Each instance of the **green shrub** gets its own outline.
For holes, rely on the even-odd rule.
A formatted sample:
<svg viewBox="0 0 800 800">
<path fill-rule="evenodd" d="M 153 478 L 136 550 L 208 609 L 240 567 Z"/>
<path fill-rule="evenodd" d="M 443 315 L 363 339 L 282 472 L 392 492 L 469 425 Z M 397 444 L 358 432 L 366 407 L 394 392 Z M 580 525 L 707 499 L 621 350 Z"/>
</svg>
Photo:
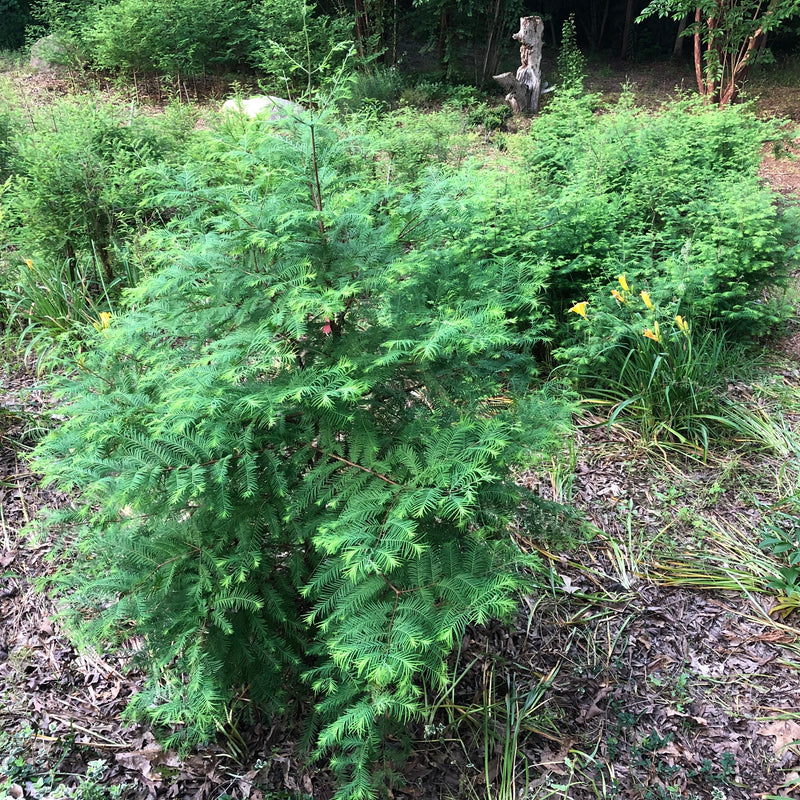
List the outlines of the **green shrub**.
<svg viewBox="0 0 800 800">
<path fill-rule="evenodd" d="M 375 108 L 379 110 L 387 110 L 396 104 L 402 91 L 404 83 L 403 77 L 396 68 L 375 68 L 362 71 L 354 72 L 339 105 L 344 111 L 357 111 L 364 108 Z"/>
<path fill-rule="evenodd" d="M 401 185 L 413 184 L 424 178 L 427 169 L 459 167 L 464 161 L 470 149 L 477 141 L 477 134 L 468 130 L 468 121 L 466 113 L 459 109 L 449 108 L 438 112 L 422 113 L 417 109 L 401 108 L 381 117 L 368 133 L 374 138 L 376 149 L 381 151 L 389 161 L 388 165 L 382 160 L 377 163 L 377 169 L 386 176 L 387 165 L 392 181 Z"/>
<path fill-rule="evenodd" d="M 42 355 L 46 349 L 53 354 L 68 344 L 79 347 L 88 321 L 96 320 L 100 311 L 109 311 L 113 296 L 124 286 L 131 286 L 139 279 L 133 242 L 158 215 L 161 209 L 141 207 L 143 177 L 137 171 L 152 164 L 183 159 L 194 119 L 179 109 L 171 110 L 162 119 L 146 119 L 80 99 L 59 102 L 37 114 L 28 130 L 21 127 L 11 141 L 7 168 L 13 173 L 3 190 L 0 214 L 0 258 L 4 263 L 3 287 L 6 308 L 14 310 L 13 319 Z"/>
<path fill-rule="evenodd" d="M 78 557 L 65 579 L 75 615 L 93 639 L 142 637 L 150 676 L 132 708 L 173 731 L 172 742 L 211 738 L 226 718 L 225 706 L 247 686 L 249 699 L 275 712 L 301 691 L 301 676 L 315 694 L 317 753 L 331 753 L 333 767 L 347 779 L 338 798 L 375 797 L 371 774 L 383 736 L 421 714 L 424 685 L 446 681 L 446 658 L 468 624 L 509 613 L 534 561 L 520 553 L 509 536 L 508 522 L 537 506 L 511 478 L 511 467 L 556 444 L 572 410 L 555 395 L 536 391 L 533 351 L 547 327 L 538 302 L 549 266 L 531 259 L 498 257 L 490 251 L 494 233 L 483 222 L 494 213 L 494 198 L 473 177 L 423 182 L 419 192 L 397 200 L 368 177 L 373 154 L 321 124 L 286 126 L 279 133 L 255 122 L 241 139 L 208 138 L 205 163 L 197 163 L 154 202 L 177 209 L 175 222 L 150 240 L 157 271 L 130 296 L 131 310 L 114 318 L 85 354 L 81 371 L 62 386 L 65 421 L 38 450 L 38 467 L 76 499 L 76 508 L 51 520 L 69 526 Z"/>
<path fill-rule="evenodd" d="M 161 120 L 148 119 L 83 100 L 68 100 L 56 104 L 38 114 L 30 128 L 21 132 L 14 140 L 9 166 L 14 174 L 4 199 L 6 213 L 0 231 L 4 248 L 19 252 L 25 258 L 56 263 L 91 260 L 108 284 L 120 275 L 116 274 L 117 249 L 143 221 L 139 208 L 141 195 L 137 170 L 150 164 L 181 157 L 187 142 L 193 120 L 172 112 Z"/>
<path fill-rule="evenodd" d="M 558 97 L 533 125 L 533 136 L 527 156 L 538 201 L 531 227 L 537 227 L 540 251 L 559 261 L 551 286 L 554 305 L 566 309 L 571 303 L 603 290 L 620 272 L 649 287 L 655 301 L 666 303 L 678 298 L 687 314 L 707 317 L 712 325 L 721 324 L 736 337 L 758 336 L 786 314 L 773 290 L 786 284 L 798 238 L 798 214 L 783 212 L 771 192 L 761 187 L 757 173 L 763 143 L 780 135 L 775 125 L 763 123 L 741 106 L 714 111 L 689 101 L 673 102 L 656 114 L 632 108 L 625 100 L 605 114 L 592 114 L 593 98 Z"/>
<path fill-rule="evenodd" d="M 352 34 L 350 22 L 344 18 L 331 17 L 315 11 L 314 5 L 301 0 L 262 0 L 253 7 L 253 23 L 257 34 L 250 56 L 251 63 L 266 75 L 266 88 L 284 94 L 288 88 L 296 93 L 307 92 L 310 85 L 317 87 L 324 85 L 336 73 L 350 49 Z"/>
<path fill-rule="evenodd" d="M 444 82 L 427 79 L 417 80 L 415 84 L 404 89 L 401 94 L 401 101 L 410 106 L 431 109 L 437 107 L 446 99 L 448 88 Z"/>
<path fill-rule="evenodd" d="M 561 93 L 582 93 L 586 74 L 586 66 L 585 59 L 577 45 L 577 34 L 574 12 L 563 21 L 561 41 L 557 57 L 558 84 L 556 89 Z"/>
<path fill-rule="evenodd" d="M 252 33 L 248 4 L 243 1 L 230 3 L 219 0 L 119 0 L 114 3 L 98 6 L 90 15 L 88 25 L 82 34 L 92 61 L 97 67 L 132 73 L 140 72 L 173 75 L 196 75 L 236 68 L 245 61 L 252 45 Z"/>
<path fill-rule="evenodd" d="M 13 160 L 13 153 L 14 149 L 13 140 L 15 130 L 18 124 L 13 114 L 7 108 L 0 110 L 0 183 L 4 183 L 11 174 L 11 164 Z"/>
<path fill-rule="evenodd" d="M 503 127 L 513 114 L 512 109 L 507 105 L 491 105 L 485 102 L 477 102 L 469 107 L 468 118 L 470 124 L 481 126 L 488 131 L 497 130 Z"/>
<path fill-rule="evenodd" d="M 31 11 L 34 23 L 27 28 L 26 37 L 31 44 L 44 35 L 54 34 L 62 44 L 76 48 L 79 52 L 83 49 L 81 42 L 91 14 L 98 4 L 97 0 L 38 0 L 32 7 Z"/>
<path fill-rule="evenodd" d="M 15 50 L 23 46 L 25 37 L 25 28 L 31 17 L 29 0 L 0 0 L 0 18 L 3 22 L 0 28 L 0 50 Z"/>
</svg>

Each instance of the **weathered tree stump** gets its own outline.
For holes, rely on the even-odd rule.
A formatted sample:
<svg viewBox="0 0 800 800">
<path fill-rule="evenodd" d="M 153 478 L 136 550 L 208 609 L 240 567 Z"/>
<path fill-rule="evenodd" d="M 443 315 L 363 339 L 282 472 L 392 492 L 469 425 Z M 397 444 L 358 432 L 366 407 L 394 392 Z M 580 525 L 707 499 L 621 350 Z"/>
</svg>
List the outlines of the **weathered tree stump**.
<svg viewBox="0 0 800 800">
<path fill-rule="evenodd" d="M 538 112 L 541 89 L 541 64 L 544 23 L 539 16 L 529 16 L 520 18 L 520 30 L 512 37 L 521 43 L 520 52 L 521 65 L 516 73 L 508 72 L 493 77 L 507 93 L 505 98 L 513 110 L 515 114 L 533 114 Z"/>
</svg>

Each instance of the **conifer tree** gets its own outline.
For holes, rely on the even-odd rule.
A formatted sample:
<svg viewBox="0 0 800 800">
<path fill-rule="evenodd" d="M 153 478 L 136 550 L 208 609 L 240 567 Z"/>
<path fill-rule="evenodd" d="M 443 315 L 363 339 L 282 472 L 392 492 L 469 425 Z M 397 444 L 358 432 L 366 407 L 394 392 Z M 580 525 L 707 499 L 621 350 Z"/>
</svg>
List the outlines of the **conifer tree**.
<svg viewBox="0 0 800 800">
<path fill-rule="evenodd" d="M 173 207 L 174 221 L 150 240 L 155 270 L 95 341 L 63 389 L 65 422 L 41 444 L 37 460 L 50 479 L 76 498 L 74 509 L 50 521 L 66 527 L 77 556 L 65 579 L 75 589 L 71 605 L 91 642 L 141 640 L 139 659 L 151 675 L 132 708 L 172 731 L 172 743 L 199 741 L 214 736 L 232 699 L 244 691 L 263 708 L 281 708 L 291 693 L 314 692 L 317 754 L 329 754 L 343 781 L 338 797 L 373 798 L 376 753 L 387 724 L 413 719 L 424 708 L 422 684 L 441 685 L 446 679 L 446 657 L 467 626 L 510 613 L 532 563 L 511 541 L 508 524 L 519 517 L 523 492 L 509 477 L 512 466 L 549 447 L 570 410 L 558 399 L 538 390 L 531 350 L 547 331 L 539 300 L 548 264 L 502 254 L 495 229 L 498 200 L 482 182 L 431 175 L 415 195 L 396 196 L 369 181 L 369 152 L 313 118 L 276 132 L 252 123 L 241 136 L 210 134 L 204 159 L 170 180 L 156 201 Z"/>
</svg>

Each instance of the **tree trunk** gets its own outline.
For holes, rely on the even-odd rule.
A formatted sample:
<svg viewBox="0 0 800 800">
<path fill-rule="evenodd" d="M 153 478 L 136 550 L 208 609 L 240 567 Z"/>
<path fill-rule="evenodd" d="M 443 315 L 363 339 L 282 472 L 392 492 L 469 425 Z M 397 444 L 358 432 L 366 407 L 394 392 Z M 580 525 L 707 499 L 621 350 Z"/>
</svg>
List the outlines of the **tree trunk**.
<svg viewBox="0 0 800 800">
<path fill-rule="evenodd" d="M 678 59 L 683 53 L 684 32 L 686 29 L 688 21 L 688 17 L 684 16 L 679 22 L 673 49 L 673 56 Z"/>
<path fill-rule="evenodd" d="M 488 35 L 482 68 L 480 76 L 479 85 L 484 86 L 486 81 L 487 75 L 495 69 L 497 65 L 497 37 L 501 7 L 501 0 L 495 0 L 495 4 L 493 17 Z"/>
<path fill-rule="evenodd" d="M 703 75 L 703 62 L 701 50 L 701 35 L 700 31 L 701 15 L 701 10 L 698 6 L 695 11 L 694 55 L 694 61 L 698 90 L 701 96 L 705 95 L 705 81 Z"/>
<path fill-rule="evenodd" d="M 515 114 L 533 114 L 538 111 L 541 88 L 541 64 L 544 23 L 538 15 L 520 18 L 520 30 L 512 37 L 521 43 L 520 52 L 521 65 L 515 74 L 509 72 L 493 77 L 506 91 L 506 100 L 512 108 Z"/>
<path fill-rule="evenodd" d="M 627 59 L 630 45 L 630 36 L 633 23 L 634 9 L 634 0 L 627 0 L 625 19 L 620 58 L 624 60 Z"/>
</svg>

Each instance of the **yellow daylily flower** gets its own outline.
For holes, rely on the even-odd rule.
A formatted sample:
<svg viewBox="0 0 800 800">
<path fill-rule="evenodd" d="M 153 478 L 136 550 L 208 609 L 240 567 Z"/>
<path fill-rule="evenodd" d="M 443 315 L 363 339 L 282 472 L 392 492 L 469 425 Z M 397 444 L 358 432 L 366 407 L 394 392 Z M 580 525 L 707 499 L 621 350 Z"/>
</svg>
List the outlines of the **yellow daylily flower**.
<svg viewBox="0 0 800 800">
<path fill-rule="evenodd" d="M 687 321 L 681 316 L 677 315 L 675 319 L 680 331 L 685 335 L 689 335 L 689 326 Z"/>
<path fill-rule="evenodd" d="M 645 305 L 648 310 L 653 310 L 654 307 L 650 297 L 649 293 L 645 291 L 641 291 L 640 296 Z"/>
<path fill-rule="evenodd" d="M 28 258 L 27 257 L 24 261 L 30 270 L 34 270 L 34 265 L 32 260 Z"/>
<path fill-rule="evenodd" d="M 587 311 L 588 301 L 582 301 L 572 306 L 568 311 L 577 314 L 586 320 L 587 317 Z"/>
<path fill-rule="evenodd" d="M 660 343 L 660 333 L 659 324 L 657 320 L 654 324 L 653 329 L 647 329 L 643 330 L 643 336 L 659 343 Z"/>
<path fill-rule="evenodd" d="M 622 275 L 618 276 L 618 280 L 624 292 L 630 292 L 629 286 L 626 279 L 626 277 L 623 273 Z"/>
<path fill-rule="evenodd" d="M 103 332 L 103 334 L 107 336 L 107 330 L 110 326 L 110 323 L 112 318 L 112 314 L 104 311 L 99 313 L 99 320 L 92 323 L 94 328 L 99 332 Z"/>
<path fill-rule="evenodd" d="M 617 290 L 615 289 L 611 291 L 611 295 L 619 302 L 621 303 L 625 303 L 626 301 L 625 297 Z"/>
</svg>

